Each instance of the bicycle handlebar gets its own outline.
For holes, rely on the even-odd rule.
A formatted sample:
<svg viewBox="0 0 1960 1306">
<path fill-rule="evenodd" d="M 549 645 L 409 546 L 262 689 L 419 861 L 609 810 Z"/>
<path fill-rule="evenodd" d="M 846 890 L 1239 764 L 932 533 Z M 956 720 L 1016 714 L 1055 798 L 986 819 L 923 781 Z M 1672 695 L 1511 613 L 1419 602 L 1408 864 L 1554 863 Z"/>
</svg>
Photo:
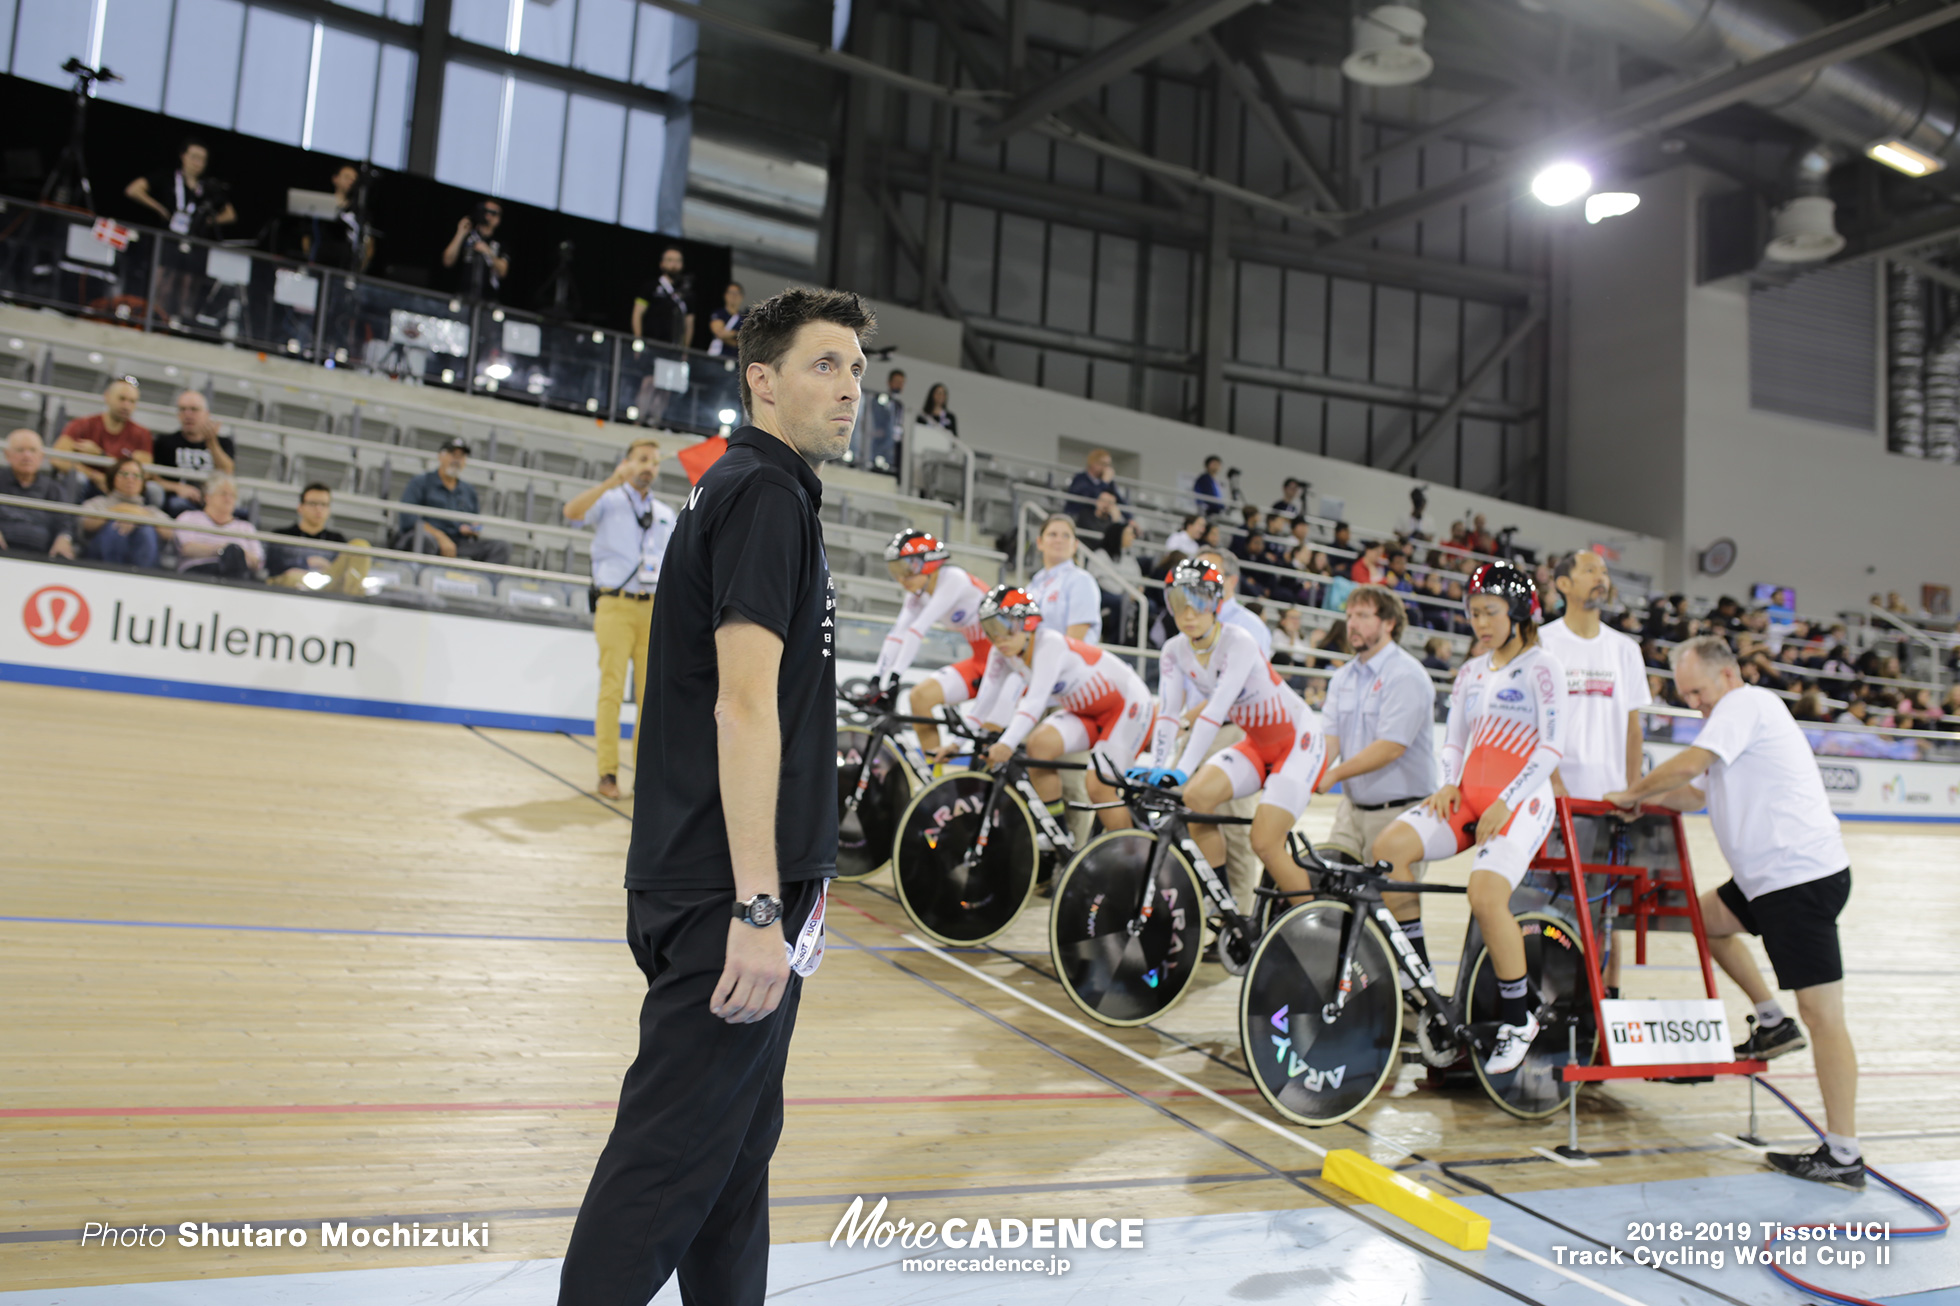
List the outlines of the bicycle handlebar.
<svg viewBox="0 0 1960 1306">
<path fill-rule="evenodd" d="M 1176 815 L 1187 824 L 1221 825 L 1251 825 L 1252 818 L 1197 812 L 1182 804 L 1181 790 L 1138 783 L 1104 769 L 1108 761 L 1100 754 L 1092 754 L 1089 768 L 1107 785 L 1117 790 L 1121 796 L 1120 802 L 1096 805 L 1103 808 L 1123 807 Z"/>
</svg>

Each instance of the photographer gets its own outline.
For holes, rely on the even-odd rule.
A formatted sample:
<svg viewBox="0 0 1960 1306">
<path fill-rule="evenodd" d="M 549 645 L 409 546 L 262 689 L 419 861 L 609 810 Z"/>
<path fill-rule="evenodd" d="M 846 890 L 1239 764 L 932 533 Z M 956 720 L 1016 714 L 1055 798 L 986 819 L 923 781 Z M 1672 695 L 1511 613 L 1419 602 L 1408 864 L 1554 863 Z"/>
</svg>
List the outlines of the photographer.
<svg viewBox="0 0 1960 1306">
<path fill-rule="evenodd" d="M 510 264 L 501 244 L 493 238 L 501 222 L 502 210 L 498 201 L 486 199 L 478 202 L 470 216 L 459 219 L 454 234 L 442 254 L 442 266 L 453 269 L 461 262 L 463 268 L 458 289 L 467 298 L 494 302 L 498 299 L 503 279 L 508 275 Z"/>
<path fill-rule="evenodd" d="M 125 196 L 159 215 L 170 232 L 180 237 L 218 238 L 220 228 L 237 220 L 237 214 L 229 199 L 229 185 L 205 175 L 210 152 L 200 139 L 190 136 L 181 143 L 176 169 L 134 179 L 125 188 Z M 196 285 L 205 265 L 205 254 L 185 240 L 163 240 L 159 248 L 158 309 L 174 328 L 191 307 Z"/>
</svg>

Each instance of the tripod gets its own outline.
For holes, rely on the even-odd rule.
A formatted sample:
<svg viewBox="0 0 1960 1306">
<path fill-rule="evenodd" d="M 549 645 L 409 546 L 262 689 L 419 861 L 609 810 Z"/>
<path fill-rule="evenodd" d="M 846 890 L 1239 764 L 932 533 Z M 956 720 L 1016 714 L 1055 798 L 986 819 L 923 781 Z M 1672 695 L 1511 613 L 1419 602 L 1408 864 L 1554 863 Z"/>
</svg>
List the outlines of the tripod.
<svg viewBox="0 0 1960 1306">
<path fill-rule="evenodd" d="M 45 181 L 40 194 L 40 202 L 94 213 L 92 190 L 85 161 L 85 145 L 87 110 L 93 86 L 96 82 L 118 82 L 124 79 L 106 67 L 91 68 L 72 56 L 63 66 L 63 70 L 75 76 L 69 138 Z"/>
</svg>

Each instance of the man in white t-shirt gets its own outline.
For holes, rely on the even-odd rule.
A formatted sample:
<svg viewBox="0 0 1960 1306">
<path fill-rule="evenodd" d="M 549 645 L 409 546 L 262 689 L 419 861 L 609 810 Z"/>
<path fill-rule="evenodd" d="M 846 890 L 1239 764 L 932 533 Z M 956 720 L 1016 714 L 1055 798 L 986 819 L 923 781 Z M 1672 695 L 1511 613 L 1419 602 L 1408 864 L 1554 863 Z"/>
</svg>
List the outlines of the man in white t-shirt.
<svg viewBox="0 0 1960 1306">
<path fill-rule="evenodd" d="M 1862 1189 L 1866 1178 L 1855 1127 L 1856 1057 L 1844 1015 L 1841 956 L 1836 922 L 1851 889 L 1848 857 L 1811 748 L 1783 702 L 1770 691 L 1743 683 L 1733 652 L 1719 636 L 1702 636 L 1673 650 L 1674 683 L 1684 702 L 1706 720 L 1693 745 L 1606 800 L 1628 809 L 1647 799 L 1690 812 L 1706 802 L 1717 841 L 1734 877 L 1700 899 L 1712 957 L 1755 1003 L 1752 1033 L 1736 1050 L 1738 1059 L 1775 1057 L 1805 1047 L 1804 1037 L 1776 1001 L 1740 935 L 1746 932 L 1761 937 L 1781 987 L 1795 991 L 1799 1017 L 1814 1046 L 1813 1056 L 1829 1132 L 1814 1153 L 1767 1155 L 1770 1165 L 1796 1177 Z M 1706 773 L 1705 794 L 1692 783 Z"/>
</svg>

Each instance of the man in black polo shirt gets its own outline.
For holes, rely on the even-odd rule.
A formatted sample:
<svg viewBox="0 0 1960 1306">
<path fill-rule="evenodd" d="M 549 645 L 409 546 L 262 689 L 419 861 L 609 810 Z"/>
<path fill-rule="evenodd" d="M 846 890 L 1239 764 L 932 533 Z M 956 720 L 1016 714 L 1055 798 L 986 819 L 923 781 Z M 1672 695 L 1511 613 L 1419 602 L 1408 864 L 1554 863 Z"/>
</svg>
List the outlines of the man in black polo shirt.
<svg viewBox="0 0 1960 1306">
<path fill-rule="evenodd" d="M 666 551 L 650 635 L 647 692 L 637 733 L 638 794 L 627 870 L 629 946 L 648 981 L 637 1058 L 624 1079 L 616 1121 L 581 1208 L 562 1269 L 560 1306 L 643 1306 L 677 1270 L 686 1302 L 761 1306 L 768 1263 L 767 1167 L 782 1129 L 782 1078 L 803 979 L 821 957 L 822 903 L 836 855 L 834 598 L 817 513 L 823 487 L 815 466 L 842 456 L 855 425 L 872 314 L 854 293 L 792 289 L 753 308 L 739 336 L 744 402 L 751 419 L 686 499 Z"/>
</svg>

